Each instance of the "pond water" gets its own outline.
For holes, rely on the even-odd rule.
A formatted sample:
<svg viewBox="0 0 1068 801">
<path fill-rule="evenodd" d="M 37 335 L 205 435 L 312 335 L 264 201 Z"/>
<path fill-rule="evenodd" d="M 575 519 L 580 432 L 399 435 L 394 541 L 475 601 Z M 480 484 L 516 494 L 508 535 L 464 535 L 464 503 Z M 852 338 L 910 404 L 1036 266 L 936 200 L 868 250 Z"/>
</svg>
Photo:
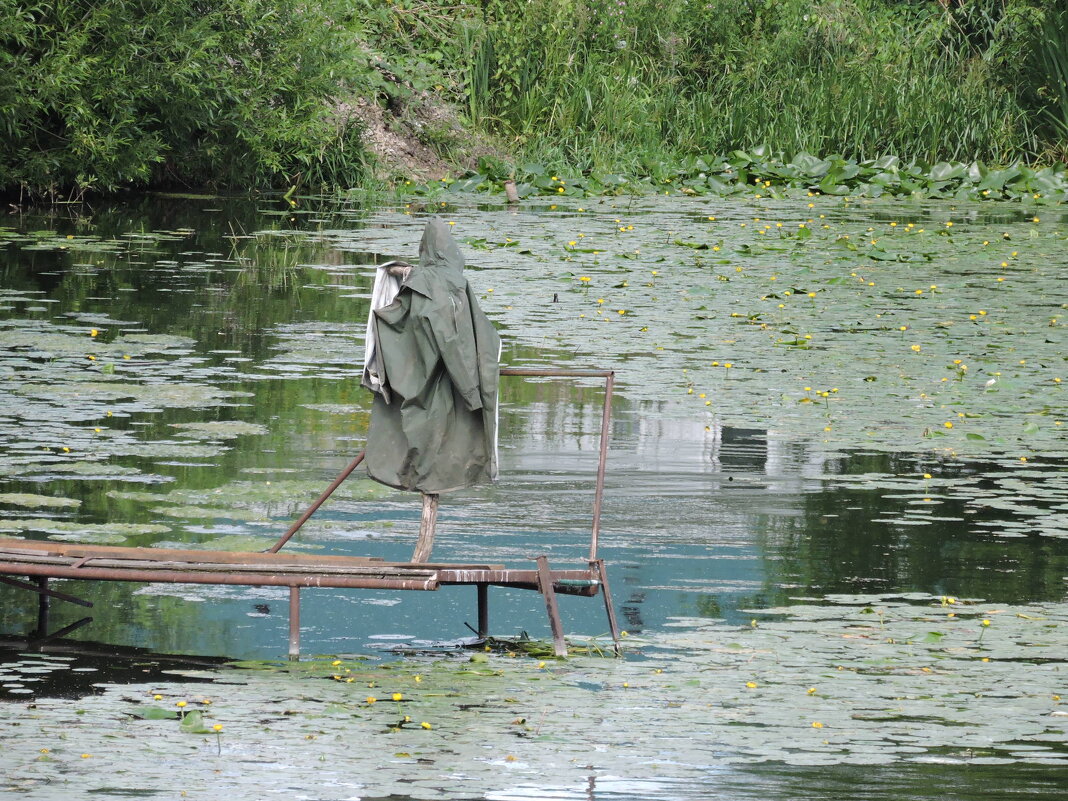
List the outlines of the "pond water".
<svg viewBox="0 0 1068 801">
<path fill-rule="evenodd" d="M 416 203 L 150 196 L 8 216 L 0 233 L 0 535 L 115 544 L 264 549 L 361 448 L 371 404 L 358 379 L 374 264 L 413 256 L 428 213 L 452 223 L 474 285 L 503 338 L 509 366 L 613 367 L 618 373 L 601 544 L 629 648 L 625 661 L 581 656 L 562 663 L 515 655 L 419 654 L 428 643 L 458 640 L 475 617 L 473 590 L 416 593 L 313 590 L 302 593 L 302 649 L 315 657 L 294 668 L 271 662 L 285 652 L 287 620 L 285 589 L 60 582 L 61 589 L 94 600 L 93 610 L 54 603 L 52 630 L 93 618 L 42 652 L 24 650 L 37 619 L 35 598 L 0 586 L 0 770 L 16 797 L 62 798 L 77 786 L 104 796 L 175 796 L 174 773 L 192 797 L 222 788 L 234 798 L 796 798 L 928 798 L 1061 797 L 1065 764 L 1068 537 L 1068 343 L 1065 336 L 1068 215 L 1057 205 L 919 203 L 799 197 L 792 200 L 604 199 L 506 208 L 448 194 Z M 502 481 L 443 498 L 435 559 L 524 563 L 544 552 L 555 566 L 586 556 L 602 395 L 596 381 L 502 379 Z M 352 478 L 287 547 L 407 560 L 418 528 L 419 499 Z M 491 630 L 501 636 L 548 637 L 543 603 L 535 592 L 491 590 Z M 562 598 L 566 630 L 603 649 L 606 625 L 600 599 Z M 213 657 L 260 660 L 220 672 Z"/>
</svg>

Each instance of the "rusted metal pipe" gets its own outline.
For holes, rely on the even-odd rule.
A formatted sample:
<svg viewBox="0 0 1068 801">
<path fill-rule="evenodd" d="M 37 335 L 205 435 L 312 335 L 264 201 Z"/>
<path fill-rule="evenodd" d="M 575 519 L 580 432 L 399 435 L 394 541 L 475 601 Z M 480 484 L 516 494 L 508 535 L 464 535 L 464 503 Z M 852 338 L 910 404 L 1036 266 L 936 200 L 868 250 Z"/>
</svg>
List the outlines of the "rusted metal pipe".
<svg viewBox="0 0 1068 801">
<path fill-rule="evenodd" d="M 40 564 L 59 564 L 73 567 L 71 560 L 78 560 L 84 566 L 100 558 L 124 559 L 142 559 L 154 561 L 209 561 L 213 563 L 260 564 L 271 565 L 281 563 L 298 565 L 309 564 L 327 567 L 331 565 L 380 565 L 384 562 L 377 557 L 316 555 L 291 552 L 284 555 L 260 552 L 213 551 L 202 549 L 180 549 L 143 547 L 89 545 L 48 541 L 14 540 L 0 538 L 0 563 L 25 562 Z M 480 565 L 467 565 L 474 568 Z"/>
<path fill-rule="evenodd" d="M 508 367 L 500 369 L 499 373 L 503 376 L 550 377 L 598 377 L 605 378 L 614 374 L 613 370 L 556 368 L 523 368 Z"/>
<path fill-rule="evenodd" d="M 538 579 L 538 571 L 527 569 L 454 569 L 448 566 L 437 569 L 437 580 L 441 585 L 506 584 L 528 585 L 536 590 Z M 588 580 L 595 586 L 599 583 L 596 574 L 588 569 L 569 569 L 567 570 L 552 570 L 552 578 L 557 584 Z"/>
<path fill-rule="evenodd" d="M 365 451 L 361 451 L 359 455 L 346 467 L 319 497 L 284 534 L 280 537 L 278 541 L 267 550 L 268 553 L 275 553 L 279 551 L 354 470 L 365 459 Z"/>
<path fill-rule="evenodd" d="M 554 644 L 554 652 L 557 657 L 567 657 L 567 650 L 554 587 L 553 580 L 546 555 L 537 557 L 539 588 L 543 595 L 545 602 Z"/>
<path fill-rule="evenodd" d="M 609 372 L 606 377 L 606 381 L 601 430 L 598 468 L 596 480 L 589 559 L 593 562 L 597 560 L 598 545 L 608 449 L 610 434 L 611 405 L 614 386 L 614 372 Z"/>
<path fill-rule="evenodd" d="M 299 588 L 295 586 L 290 586 L 289 609 L 289 641 L 288 656 L 291 661 L 299 660 L 300 644 L 300 603 Z"/>
<path fill-rule="evenodd" d="M 387 570 L 380 576 L 329 575 L 269 574 L 203 572 L 172 570 L 158 570 L 82 567 L 77 569 L 57 565 L 7 564 L 0 562 L 0 573 L 14 569 L 23 574 L 84 580 L 127 581 L 154 583 L 224 584 L 229 585 L 262 586 L 336 587 L 347 588 L 407 590 L 436 590 L 440 584 L 435 573 L 424 578 L 389 578 Z"/>
<path fill-rule="evenodd" d="M 590 563 L 591 569 L 596 569 L 601 583 L 604 602 L 615 653 L 617 656 L 621 655 L 620 633 L 612 602 L 604 560 L 599 559 Z"/>
</svg>

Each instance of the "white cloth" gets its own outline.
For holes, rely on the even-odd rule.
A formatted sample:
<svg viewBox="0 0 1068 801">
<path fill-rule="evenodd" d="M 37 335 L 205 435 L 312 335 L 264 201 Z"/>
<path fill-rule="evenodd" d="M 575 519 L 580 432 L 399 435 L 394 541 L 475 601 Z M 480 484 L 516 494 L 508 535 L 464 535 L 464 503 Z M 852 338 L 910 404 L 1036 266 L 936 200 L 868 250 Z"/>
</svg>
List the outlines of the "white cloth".
<svg viewBox="0 0 1068 801">
<path fill-rule="evenodd" d="M 375 312 L 393 303 L 401 289 L 401 279 L 389 272 L 389 268 L 398 262 L 392 261 L 378 266 L 375 277 L 365 339 L 365 356 L 363 376 L 363 382 L 377 392 L 384 394 L 377 359 L 377 330 L 375 324 Z"/>
</svg>

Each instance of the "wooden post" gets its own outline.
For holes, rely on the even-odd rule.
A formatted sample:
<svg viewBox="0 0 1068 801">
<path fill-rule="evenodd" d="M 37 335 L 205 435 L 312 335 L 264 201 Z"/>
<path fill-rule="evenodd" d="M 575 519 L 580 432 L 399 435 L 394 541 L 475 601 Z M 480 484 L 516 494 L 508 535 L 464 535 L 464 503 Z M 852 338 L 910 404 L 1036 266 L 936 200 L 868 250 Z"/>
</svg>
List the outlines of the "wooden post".
<svg viewBox="0 0 1068 801">
<path fill-rule="evenodd" d="M 567 649 L 558 608 L 555 590 L 550 569 L 548 565 L 547 556 L 537 556 L 539 588 L 544 596 L 554 643 L 554 652 L 557 657 L 567 657 Z"/>
<path fill-rule="evenodd" d="M 424 563 L 429 561 L 433 545 L 439 501 L 439 494 L 422 494 L 423 501 L 419 537 L 411 561 L 415 563 Z"/>
<path fill-rule="evenodd" d="M 290 586 L 289 613 L 289 649 L 288 656 L 291 661 L 295 661 L 299 660 L 300 647 L 300 607 L 299 588 L 295 586 Z"/>
</svg>

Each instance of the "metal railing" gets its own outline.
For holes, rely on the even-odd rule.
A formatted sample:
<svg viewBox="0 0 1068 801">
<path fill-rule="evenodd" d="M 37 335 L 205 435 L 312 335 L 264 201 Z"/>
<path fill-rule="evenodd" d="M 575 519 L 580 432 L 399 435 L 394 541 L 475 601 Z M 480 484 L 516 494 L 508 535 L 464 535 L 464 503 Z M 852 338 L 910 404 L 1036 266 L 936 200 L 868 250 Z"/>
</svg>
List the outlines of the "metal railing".
<svg viewBox="0 0 1068 801">
<path fill-rule="evenodd" d="M 595 487 L 589 561 L 597 560 L 598 544 L 602 509 L 608 446 L 610 435 L 611 404 L 614 388 L 614 370 L 588 369 L 511 368 L 501 368 L 500 374 L 504 376 L 549 377 L 571 377 L 575 378 L 598 377 L 605 379 L 605 392 L 603 404 L 599 449 L 599 457 Z"/>
<path fill-rule="evenodd" d="M 610 435 L 611 406 L 614 387 L 614 371 L 595 369 L 569 369 L 504 367 L 500 369 L 500 376 L 579 378 L 603 378 L 605 382 L 605 393 L 603 403 L 598 462 L 593 506 L 589 561 L 596 561 L 603 501 L 608 446 Z M 355 469 L 364 459 L 365 453 L 361 451 L 351 463 L 342 471 L 319 497 L 266 552 L 277 553 Z"/>
</svg>

